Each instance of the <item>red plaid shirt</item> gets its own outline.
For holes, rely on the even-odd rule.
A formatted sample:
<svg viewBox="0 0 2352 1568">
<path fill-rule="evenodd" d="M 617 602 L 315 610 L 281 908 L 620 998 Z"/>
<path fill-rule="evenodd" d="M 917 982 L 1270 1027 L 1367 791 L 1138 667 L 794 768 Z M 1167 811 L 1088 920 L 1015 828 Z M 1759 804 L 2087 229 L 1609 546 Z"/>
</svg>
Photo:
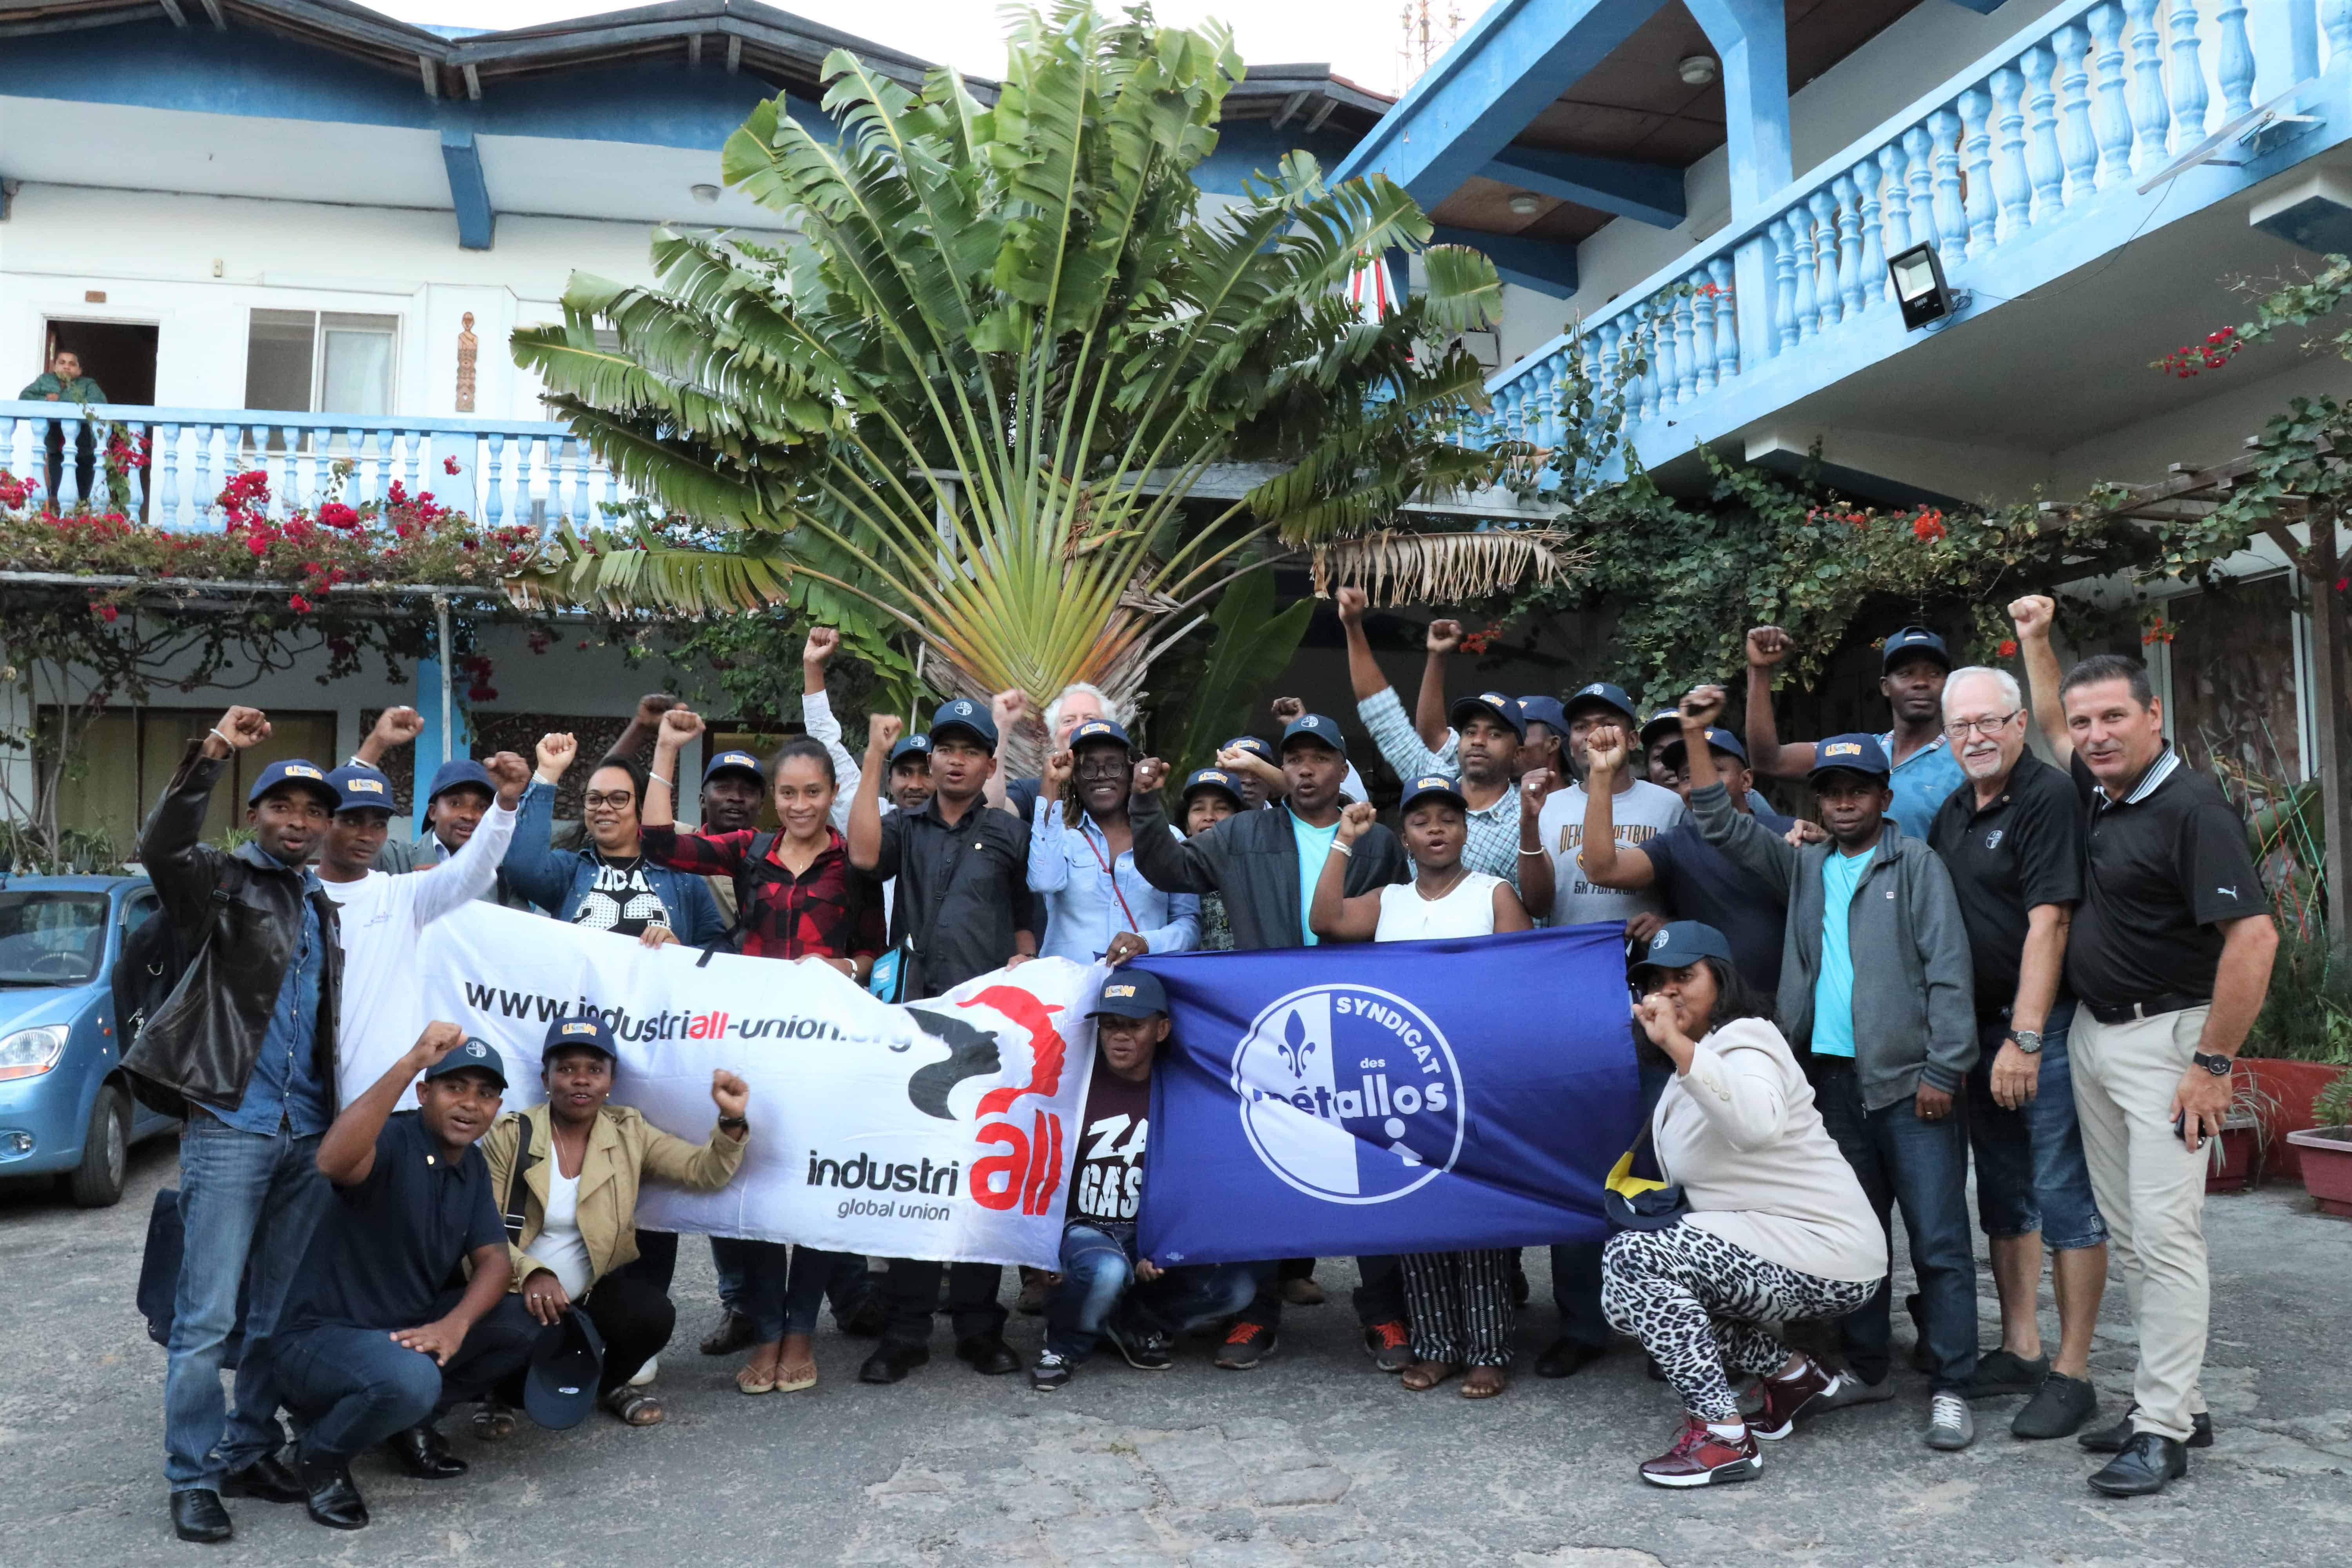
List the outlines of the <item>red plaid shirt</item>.
<svg viewBox="0 0 2352 1568">
<path fill-rule="evenodd" d="M 740 952 L 751 956 L 844 958 L 874 957 L 887 944 L 879 886 L 850 867 L 843 835 L 828 827 L 828 845 L 797 878 L 782 866 L 780 834 L 769 849 L 768 865 L 745 879 L 752 897 L 739 912 Z M 642 828 L 641 850 L 647 858 L 678 871 L 737 879 L 761 830 L 748 829 L 721 834 L 680 834 L 672 826 Z M 866 880 L 854 910 L 851 898 L 852 879 Z"/>
</svg>

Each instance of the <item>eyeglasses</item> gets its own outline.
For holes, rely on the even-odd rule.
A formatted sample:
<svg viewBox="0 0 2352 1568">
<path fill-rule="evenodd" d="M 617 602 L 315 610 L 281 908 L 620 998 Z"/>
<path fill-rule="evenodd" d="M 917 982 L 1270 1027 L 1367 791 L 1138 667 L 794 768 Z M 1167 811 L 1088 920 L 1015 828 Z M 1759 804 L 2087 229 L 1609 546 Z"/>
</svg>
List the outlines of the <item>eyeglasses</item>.
<svg viewBox="0 0 2352 1568">
<path fill-rule="evenodd" d="M 630 790 L 608 793 L 589 792 L 583 797 L 584 805 L 591 808 L 624 809 L 633 805 L 634 795 Z"/>
<path fill-rule="evenodd" d="M 2020 709 L 2000 716 L 1971 721 L 1966 720 L 1948 722 L 1945 728 L 1948 737 L 1954 741 L 1965 741 L 1972 731 L 1990 738 L 2025 711 Z"/>
<path fill-rule="evenodd" d="M 1131 766 L 1123 757 L 1114 756 L 1103 759 L 1081 761 L 1076 766 L 1076 776 L 1084 779 L 1112 779 L 1131 776 Z"/>
</svg>

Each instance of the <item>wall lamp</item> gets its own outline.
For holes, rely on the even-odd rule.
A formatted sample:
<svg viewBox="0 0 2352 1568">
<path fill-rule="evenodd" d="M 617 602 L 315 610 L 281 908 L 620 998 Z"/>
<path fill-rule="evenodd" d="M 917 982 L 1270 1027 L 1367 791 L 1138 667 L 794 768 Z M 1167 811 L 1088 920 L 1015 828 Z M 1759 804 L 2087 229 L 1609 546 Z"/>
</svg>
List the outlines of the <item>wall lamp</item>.
<svg viewBox="0 0 2352 1568">
<path fill-rule="evenodd" d="M 1971 301 L 1967 290 L 1955 291 L 1948 286 L 1935 245 L 1925 242 L 1889 258 L 1887 265 L 1906 330 L 1919 329 L 1945 320 Z"/>
</svg>

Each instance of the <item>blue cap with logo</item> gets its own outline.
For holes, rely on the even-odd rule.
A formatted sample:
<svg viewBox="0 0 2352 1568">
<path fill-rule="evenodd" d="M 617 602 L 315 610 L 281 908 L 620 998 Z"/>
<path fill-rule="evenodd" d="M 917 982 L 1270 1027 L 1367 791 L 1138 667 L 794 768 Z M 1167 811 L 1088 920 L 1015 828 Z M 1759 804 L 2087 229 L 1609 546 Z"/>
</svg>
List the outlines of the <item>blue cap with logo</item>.
<svg viewBox="0 0 2352 1568">
<path fill-rule="evenodd" d="M 495 782 L 481 763 L 469 758 L 456 758 L 443 763 L 434 774 L 426 797 L 428 803 L 451 790 L 462 787 L 477 787 L 494 800 L 497 793 Z"/>
<path fill-rule="evenodd" d="M 1075 752 L 1081 746 L 1091 743 L 1112 742 L 1132 752 L 1133 746 L 1124 728 L 1115 721 L 1098 718 L 1085 721 L 1074 728 L 1067 742 L 1068 748 Z"/>
<path fill-rule="evenodd" d="M 1090 1018 L 1107 1016 L 1132 1018 L 1144 1018 L 1169 1012 L 1167 1001 L 1162 983 L 1154 975 L 1137 970 L 1124 968 L 1113 972 L 1104 984 L 1097 1001 L 1087 1016 Z"/>
<path fill-rule="evenodd" d="M 894 769 L 901 760 L 910 755 L 921 757 L 927 763 L 931 749 L 930 736 L 926 732 L 919 731 L 903 737 L 894 743 L 889 752 L 887 761 Z"/>
<path fill-rule="evenodd" d="M 395 806 L 393 781 L 380 770 L 362 764 L 347 764 L 330 773 L 326 781 L 339 797 L 338 811 L 371 809 L 391 814 Z"/>
<path fill-rule="evenodd" d="M 1509 728 L 1521 741 L 1525 739 L 1527 719 L 1519 700 L 1497 692 L 1483 692 L 1457 700 L 1449 710 L 1449 721 L 1457 731 L 1467 719 L 1484 713 L 1496 719 Z"/>
<path fill-rule="evenodd" d="M 1679 708 L 1669 706 L 1657 710 L 1643 722 L 1639 731 L 1639 742 L 1645 748 L 1655 743 L 1664 731 L 1679 728 Z"/>
<path fill-rule="evenodd" d="M 1916 654 L 1931 658 L 1948 672 L 1954 667 L 1946 641 L 1931 629 L 1917 626 L 1906 626 L 1889 636 L 1882 645 L 1882 673 L 1906 658 Z"/>
<path fill-rule="evenodd" d="M 1560 736 L 1565 736 L 1568 726 L 1561 702 L 1548 695 L 1538 694 L 1520 697 L 1518 700 L 1525 723 L 1542 723 Z"/>
<path fill-rule="evenodd" d="M 584 1015 L 557 1019 L 548 1029 L 542 1044 L 542 1066 L 561 1049 L 582 1048 L 597 1051 L 610 1058 L 618 1058 L 610 1027 L 597 1016 Z"/>
<path fill-rule="evenodd" d="M 1348 749 L 1338 721 L 1327 715 L 1307 712 L 1286 725 L 1282 735 L 1280 750 L 1286 754 L 1295 742 L 1307 739 L 1319 743 L 1345 756 Z"/>
<path fill-rule="evenodd" d="M 564 1311 L 558 1324 L 537 1334 L 524 1378 L 524 1410 L 537 1425 L 551 1430 L 569 1429 L 585 1420 L 595 1405 L 605 1351 L 601 1335 L 586 1312 L 575 1307 Z"/>
<path fill-rule="evenodd" d="M 257 804 L 266 796 L 281 789 L 302 788 L 310 790 L 325 801 L 330 811 L 338 809 L 339 794 L 329 781 L 327 773 L 306 760 L 290 759 L 270 763 L 263 770 L 248 794 L 248 805 Z"/>
<path fill-rule="evenodd" d="M 1880 778 L 1888 777 L 1892 769 L 1877 737 L 1865 733 L 1849 733 L 1833 736 L 1816 743 L 1814 762 L 1809 771 L 1808 778 L 1817 778 L 1826 772 L 1843 771 Z"/>
<path fill-rule="evenodd" d="M 1727 965 L 1735 963 L 1727 940 L 1717 928 L 1701 921 L 1673 921 L 1660 928 L 1652 937 L 1646 950 L 1635 955 L 1630 967 L 1636 973 L 1645 968 L 1681 969 L 1710 956 Z"/>
<path fill-rule="evenodd" d="M 969 699 L 956 699 L 942 704 L 936 711 L 929 731 L 935 745 L 950 732 L 961 732 L 978 740 L 992 753 L 998 743 L 998 731 L 988 708 Z"/>
<path fill-rule="evenodd" d="M 1427 774 L 1408 781 L 1399 808 L 1401 814 L 1410 813 L 1419 805 L 1431 800 L 1441 800 L 1466 812 L 1467 805 L 1456 778 L 1444 774 Z"/>
<path fill-rule="evenodd" d="M 1709 751 L 1727 753 L 1736 758 L 1744 765 L 1748 760 L 1743 742 L 1728 730 L 1718 726 L 1708 728 L 1705 733 Z M 1686 756 L 1686 743 L 1678 737 L 1664 747 L 1662 755 L 1670 764 L 1676 764 Z"/>
<path fill-rule="evenodd" d="M 719 775 L 730 773 L 748 774 L 756 784 L 765 785 L 764 774 L 758 759 L 747 752 L 740 750 L 729 750 L 715 754 L 706 767 L 702 781 L 707 784 Z"/>
<path fill-rule="evenodd" d="M 493 1079 L 501 1089 L 509 1087 L 501 1056 L 494 1047 L 478 1037 L 468 1037 L 423 1073 L 425 1080 L 466 1071 L 481 1072 Z"/>
<path fill-rule="evenodd" d="M 1216 789 L 1228 795 L 1238 809 L 1244 803 L 1239 783 L 1231 772 L 1218 768 L 1202 768 L 1194 771 L 1186 777 L 1181 793 L 1181 799 L 1189 803 L 1195 792 L 1202 789 Z"/>
<path fill-rule="evenodd" d="M 1599 705 L 1612 709 L 1623 717 L 1628 726 L 1639 724 L 1638 715 L 1632 698 L 1619 686 L 1604 681 L 1595 681 L 1580 688 L 1566 699 L 1564 706 L 1570 712 L 1580 707 Z"/>
<path fill-rule="evenodd" d="M 1274 748 L 1262 739 L 1255 735 L 1244 734 L 1228 740 L 1218 749 L 1223 750 L 1239 749 L 1270 763 L 1276 760 Z"/>
</svg>

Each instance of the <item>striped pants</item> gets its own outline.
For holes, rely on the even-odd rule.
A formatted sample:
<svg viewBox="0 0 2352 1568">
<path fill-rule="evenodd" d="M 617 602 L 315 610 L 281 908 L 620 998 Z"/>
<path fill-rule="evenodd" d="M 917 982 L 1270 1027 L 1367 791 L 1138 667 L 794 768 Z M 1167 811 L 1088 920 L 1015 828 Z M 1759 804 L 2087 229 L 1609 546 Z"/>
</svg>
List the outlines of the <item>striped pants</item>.
<svg viewBox="0 0 2352 1568">
<path fill-rule="evenodd" d="M 1490 1249 L 1406 1255 L 1402 1260 L 1412 1351 L 1417 1360 L 1473 1366 L 1507 1366 L 1511 1360 L 1515 1315 L 1510 1279 L 1513 1251 Z"/>
</svg>

